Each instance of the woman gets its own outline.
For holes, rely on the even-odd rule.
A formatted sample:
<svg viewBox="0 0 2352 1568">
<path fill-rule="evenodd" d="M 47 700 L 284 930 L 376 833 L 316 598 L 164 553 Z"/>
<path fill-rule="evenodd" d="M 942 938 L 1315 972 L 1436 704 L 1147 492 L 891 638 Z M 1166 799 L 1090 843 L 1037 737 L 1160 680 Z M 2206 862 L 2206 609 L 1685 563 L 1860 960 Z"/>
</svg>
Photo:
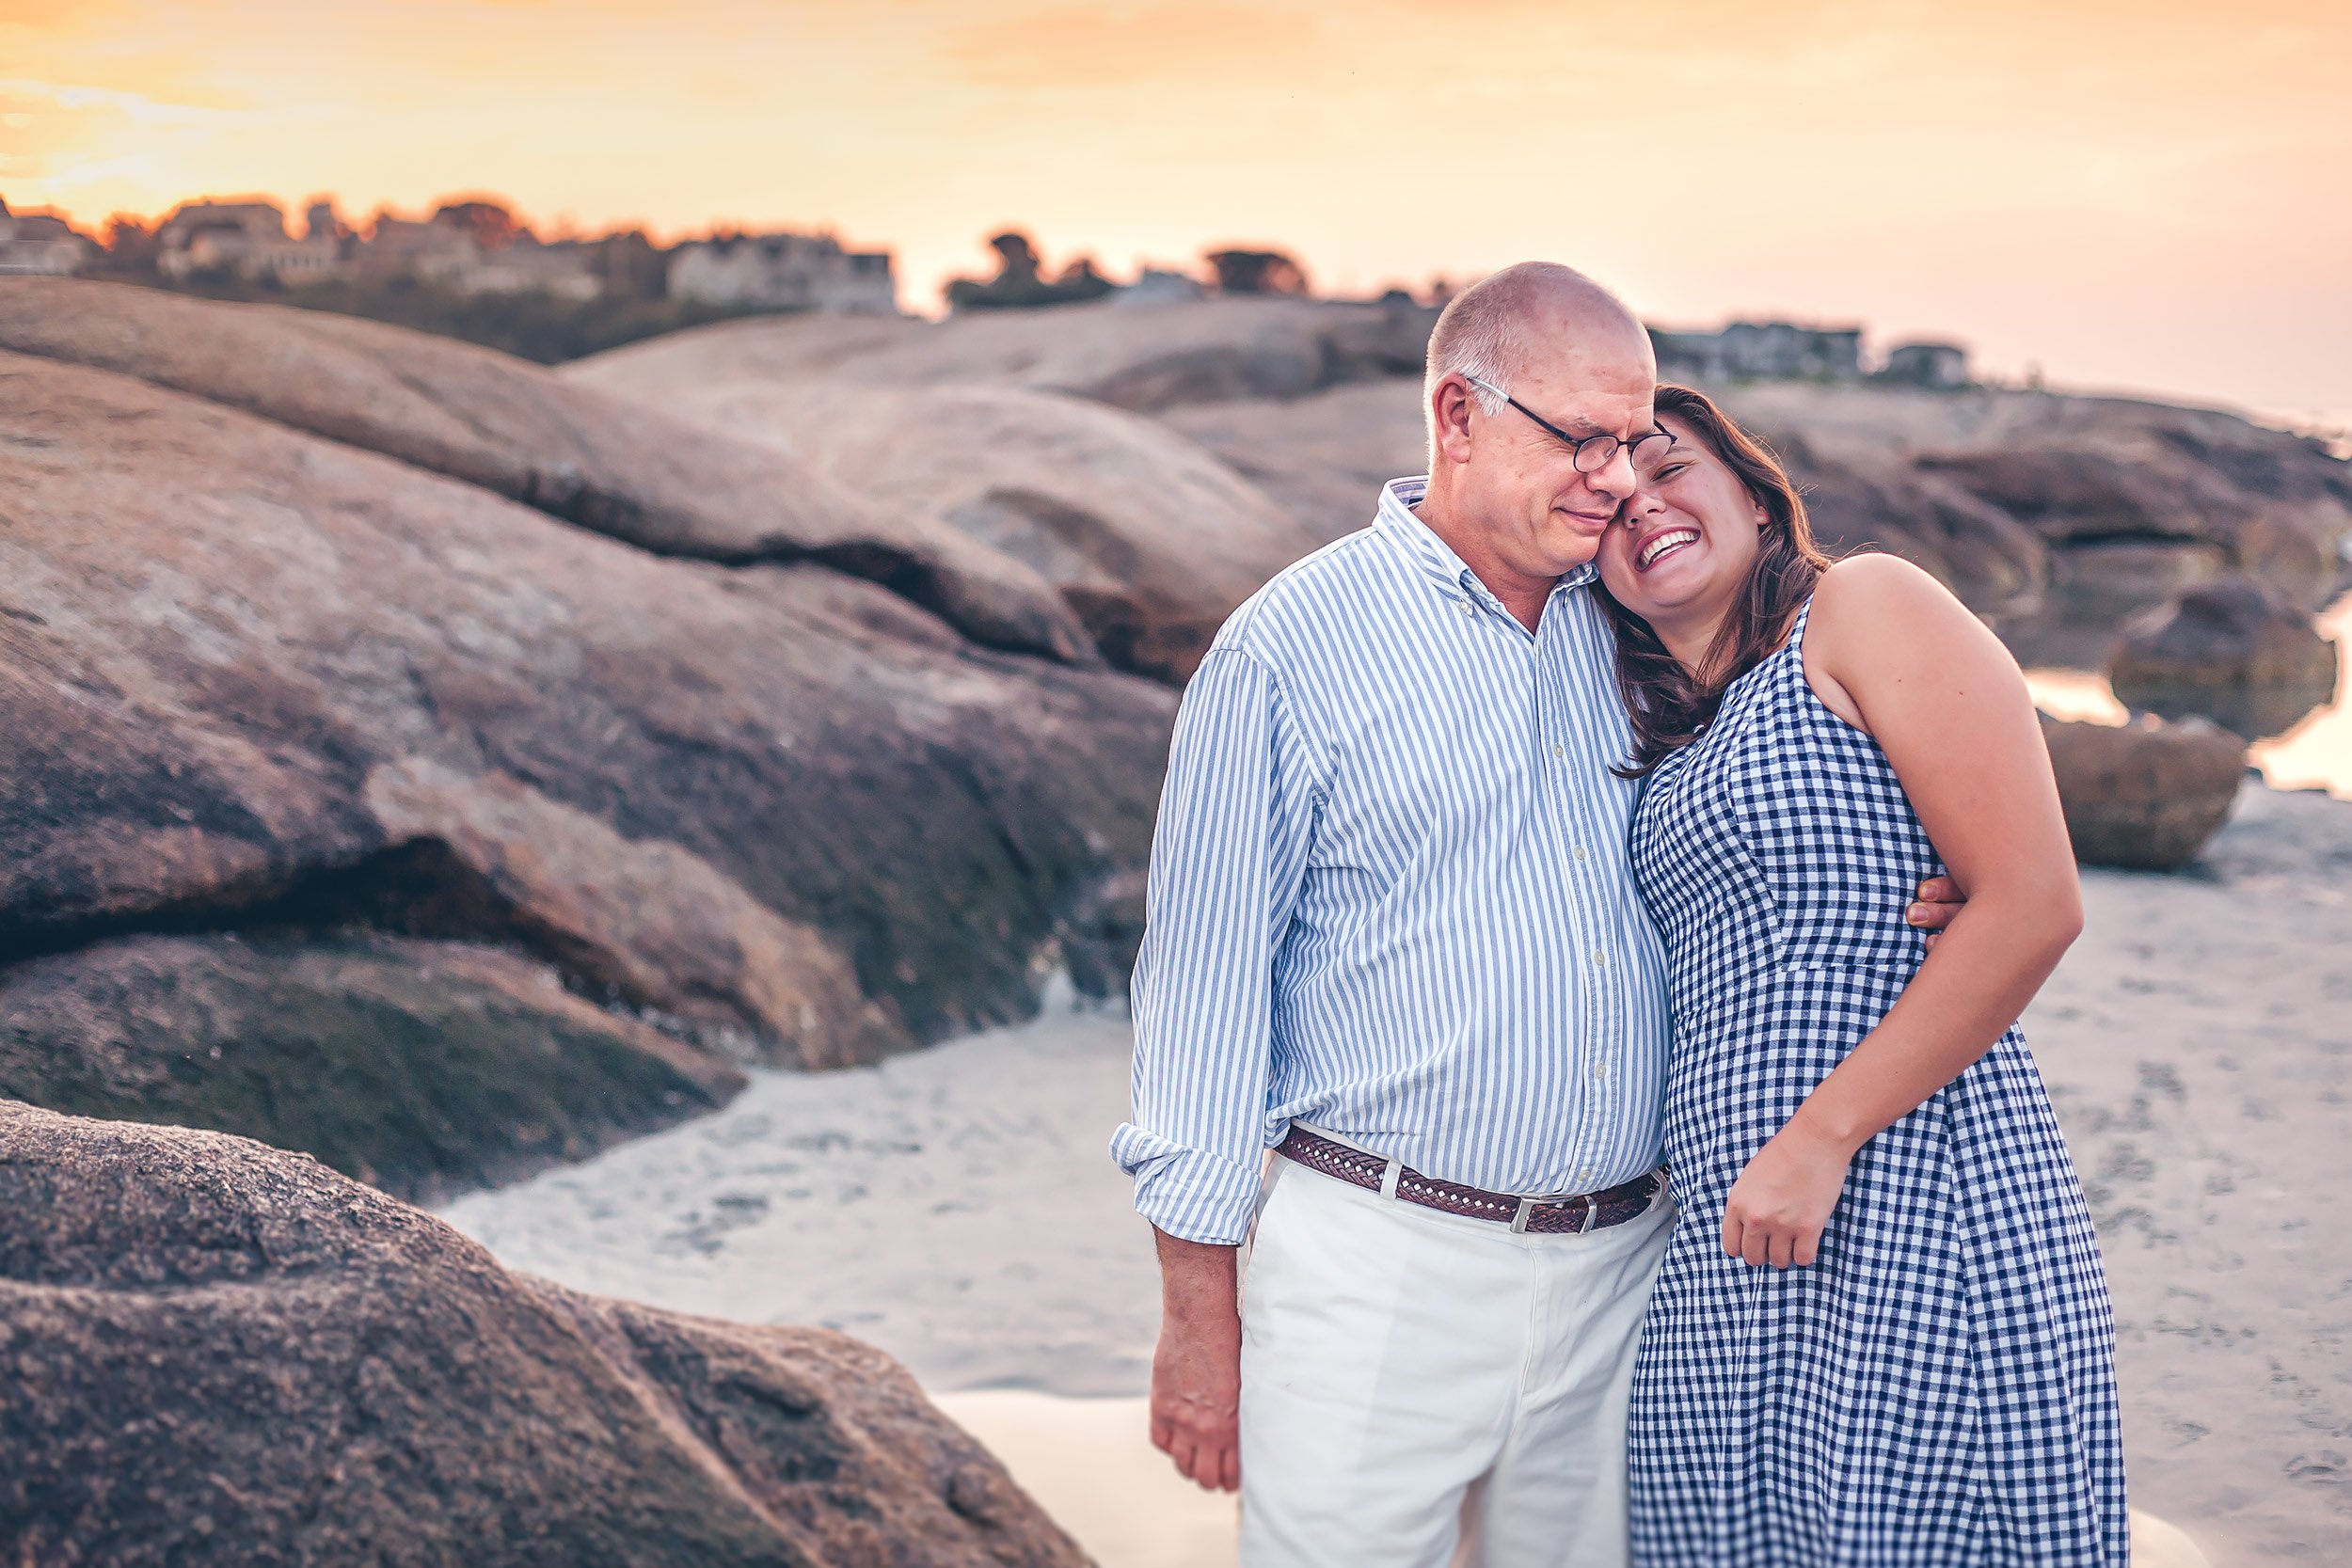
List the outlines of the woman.
<svg viewBox="0 0 2352 1568">
<path fill-rule="evenodd" d="M 1636 1370 L 1630 1434 L 1634 1558 L 1640 1565 L 2069 1568 L 2129 1560 L 2110 1306 L 2088 1211 L 2016 1019 L 2080 928 L 2079 888 L 2045 750 L 2021 674 L 1999 642 L 1931 577 L 1893 557 L 1867 554 L 1831 564 L 1813 546 L 1802 502 L 1773 459 L 1696 391 L 1661 387 L 1658 413 L 1674 444 L 1638 464 L 1638 485 L 1600 546 L 1645 790 L 1631 829 L 1634 870 L 1669 948 L 1676 1028 L 1664 1145 L 1681 1215 L 1651 1303 Z M 1969 897 L 1932 954 L 1902 919 L 1913 889 L 1945 869 Z"/>
</svg>

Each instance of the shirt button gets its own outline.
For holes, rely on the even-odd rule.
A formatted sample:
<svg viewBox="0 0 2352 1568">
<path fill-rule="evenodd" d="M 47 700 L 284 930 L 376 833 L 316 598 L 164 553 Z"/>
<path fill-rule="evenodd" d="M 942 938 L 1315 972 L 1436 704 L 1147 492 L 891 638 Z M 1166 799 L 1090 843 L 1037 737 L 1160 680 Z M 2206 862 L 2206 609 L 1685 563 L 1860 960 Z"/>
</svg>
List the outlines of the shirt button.
<svg viewBox="0 0 2352 1568">
<path fill-rule="evenodd" d="M 1597 1079 L 1606 1080 L 1609 1075 L 1609 1067 L 1605 1062 L 1595 1066 L 1593 1069 L 1593 1075 Z"/>
<path fill-rule="evenodd" d="M 1573 847 L 1573 857 L 1580 862 L 1584 862 L 1588 858 L 1586 848 L 1581 845 Z"/>
<path fill-rule="evenodd" d="M 1462 611 L 1467 615 L 1475 615 L 1475 606 L 1466 599 L 1461 605 Z"/>
<path fill-rule="evenodd" d="M 1577 1180 L 1580 1187 L 1588 1187 L 1594 1179 L 1594 1172 L 1589 1168 L 1579 1171 Z"/>
<path fill-rule="evenodd" d="M 1555 743 L 1551 748 L 1554 757 L 1565 759 L 1565 748 Z"/>
<path fill-rule="evenodd" d="M 1604 967 L 1608 961 L 1606 953 L 1602 950 L 1597 949 L 1592 952 L 1592 959 L 1595 965 Z"/>
</svg>

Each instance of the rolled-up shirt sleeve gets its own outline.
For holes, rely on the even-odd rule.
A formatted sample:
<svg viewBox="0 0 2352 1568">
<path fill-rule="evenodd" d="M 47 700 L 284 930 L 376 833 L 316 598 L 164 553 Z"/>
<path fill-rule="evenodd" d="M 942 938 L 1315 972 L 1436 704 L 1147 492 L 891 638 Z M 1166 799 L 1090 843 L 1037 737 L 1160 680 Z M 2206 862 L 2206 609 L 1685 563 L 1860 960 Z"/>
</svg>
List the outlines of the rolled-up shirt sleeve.
<svg viewBox="0 0 2352 1568">
<path fill-rule="evenodd" d="M 1221 645 L 1208 654 L 1186 689 L 1176 726 L 1151 857 L 1145 933 L 1131 990 L 1135 1037 L 1132 1119 L 1114 1133 L 1111 1155 L 1136 1180 L 1136 1210 L 1158 1228 L 1181 1239 L 1226 1245 L 1243 1241 L 1255 1204 L 1266 1142 L 1277 963 L 1308 858 L 1314 816 L 1310 761 L 1295 715 L 1273 671 L 1248 652 Z"/>
</svg>

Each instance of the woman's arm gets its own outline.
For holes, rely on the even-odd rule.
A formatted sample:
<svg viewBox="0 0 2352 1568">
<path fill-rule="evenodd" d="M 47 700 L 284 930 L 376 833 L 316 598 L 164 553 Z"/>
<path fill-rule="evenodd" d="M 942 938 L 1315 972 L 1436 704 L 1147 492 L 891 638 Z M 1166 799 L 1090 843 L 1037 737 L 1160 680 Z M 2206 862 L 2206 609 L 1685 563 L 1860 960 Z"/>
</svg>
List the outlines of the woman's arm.
<svg viewBox="0 0 2352 1568">
<path fill-rule="evenodd" d="M 1746 1167 L 1729 1196 L 1723 1237 L 1725 1249 L 1754 1264 L 1809 1265 L 1856 1150 L 1973 1064 L 2020 1015 L 2082 927 L 2076 869 L 2039 721 L 2017 665 L 1994 636 L 1928 574 L 1891 556 L 1865 556 L 1835 565 L 1818 587 L 1804 653 L 1806 675 L 1830 707 L 1872 735 L 1886 753 L 1930 836 L 1967 900 L 1894 1006 Z"/>
</svg>

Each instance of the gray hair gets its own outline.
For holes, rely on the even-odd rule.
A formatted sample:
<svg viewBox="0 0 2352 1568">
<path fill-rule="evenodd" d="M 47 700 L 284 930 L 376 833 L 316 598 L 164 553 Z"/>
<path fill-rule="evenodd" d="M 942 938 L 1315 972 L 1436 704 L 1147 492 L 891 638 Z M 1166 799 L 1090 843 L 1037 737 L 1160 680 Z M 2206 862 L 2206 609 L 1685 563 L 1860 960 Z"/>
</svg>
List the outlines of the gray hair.
<svg viewBox="0 0 2352 1568">
<path fill-rule="evenodd" d="M 1433 402 L 1438 382 L 1452 373 L 1487 384 L 1470 388 L 1470 394 L 1484 413 L 1496 417 L 1506 405 L 1502 395 L 1535 356 L 1535 319 L 1543 302 L 1569 292 L 1587 292 L 1615 298 L 1581 273 L 1559 263 L 1534 261 L 1516 264 L 1482 278 L 1452 298 L 1438 317 L 1428 343 L 1422 402 L 1434 467 L 1437 436 Z"/>
</svg>

